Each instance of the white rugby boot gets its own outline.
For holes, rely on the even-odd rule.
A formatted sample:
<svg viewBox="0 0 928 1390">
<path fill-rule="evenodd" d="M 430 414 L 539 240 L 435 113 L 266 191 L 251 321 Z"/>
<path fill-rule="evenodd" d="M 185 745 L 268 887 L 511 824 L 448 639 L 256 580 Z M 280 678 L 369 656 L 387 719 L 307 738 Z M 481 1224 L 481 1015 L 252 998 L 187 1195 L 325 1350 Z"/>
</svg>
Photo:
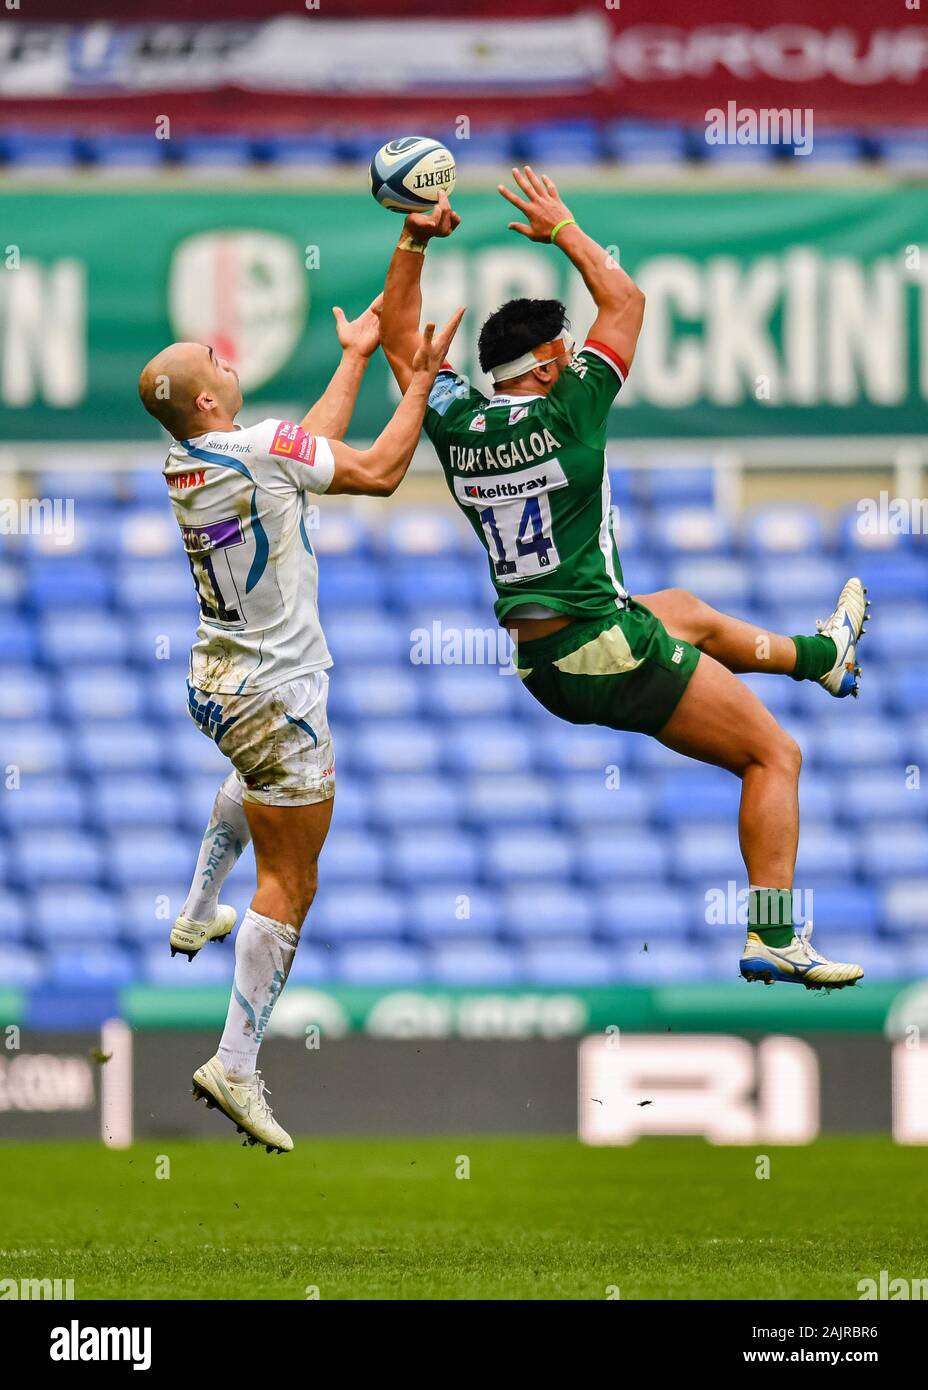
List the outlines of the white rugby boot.
<svg viewBox="0 0 928 1390">
<path fill-rule="evenodd" d="M 235 909 L 229 906 L 218 905 L 216 915 L 206 922 L 198 922 L 182 914 L 177 917 L 170 933 L 169 941 L 172 957 L 179 953 L 186 954 L 189 962 L 208 941 L 220 942 L 225 940 L 233 930 L 237 917 Z"/>
<path fill-rule="evenodd" d="M 265 1083 L 257 1071 L 247 1081 L 233 1080 L 228 1077 L 217 1054 L 199 1068 L 193 1075 L 193 1095 L 196 1100 L 205 1099 L 208 1108 L 219 1108 L 236 1126 L 237 1130 L 245 1135 L 244 1145 L 263 1144 L 269 1152 L 288 1152 L 293 1150 L 293 1142 L 290 1136 L 275 1119 L 266 1098 Z"/>
<path fill-rule="evenodd" d="M 813 926 L 811 921 L 801 925 L 787 946 L 775 948 L 766 944 L 757 933 L 749 931 L 740 962 L 740 974 L 750 982 L 761 980 L 768 985 L 778 982 L 801 984 L 808 989 L 834 989 L 852 986 L 863 977 L 864 971 L 859 964 L 833 962 L 816 951 L 811 944 Z"/>
<path fill-rule="evenodd" d="M 870 607 L 866 589 L 859 578 L 853 576 L 844 585 L 834 611 L 827 620 L 817 622 L 816 627 L 819 634 L 831 637 L 837 647 L 837 658 L 833 667 L 817 682 L 835 697 L 858 696 L 861 670 L 856 658 L 856 645 L 864 630 Z"/>
</svg>

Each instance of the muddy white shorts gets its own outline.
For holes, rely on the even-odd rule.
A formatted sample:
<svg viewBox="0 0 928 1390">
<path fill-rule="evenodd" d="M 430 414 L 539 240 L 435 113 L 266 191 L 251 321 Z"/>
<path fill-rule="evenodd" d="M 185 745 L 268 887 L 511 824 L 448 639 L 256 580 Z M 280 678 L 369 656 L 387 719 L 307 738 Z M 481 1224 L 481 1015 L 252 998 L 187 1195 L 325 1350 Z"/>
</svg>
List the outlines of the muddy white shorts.
<svg viewBox="0 0 928 1390">
<path fill-rule="evenodd" d="M 318 671 L 262 692 L 240 695 L 204 692 L 188 684 L 188 710 L 198 728 L 217 744 L 234 766 L 244 789 L 244 800 L 272 806 L 297 806 L 323 801 L 335 795 L 334 751 L 326 713 L 328 678 L 326 671 Z"/>
</svg>

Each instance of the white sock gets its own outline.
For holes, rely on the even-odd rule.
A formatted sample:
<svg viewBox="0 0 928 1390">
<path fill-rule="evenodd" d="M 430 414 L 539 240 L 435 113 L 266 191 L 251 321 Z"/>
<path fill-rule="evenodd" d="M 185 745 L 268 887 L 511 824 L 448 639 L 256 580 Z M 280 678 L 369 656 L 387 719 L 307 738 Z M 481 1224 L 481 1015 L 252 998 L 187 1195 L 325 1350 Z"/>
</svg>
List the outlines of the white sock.
<svg viewBox="0 0 928 1390">
<path fill-rule="evenodd" d="M 235 950 L 235 972 L 232 994 L 218 1054 L 227 1075 L 236 1079 L 245 1079 L 253 1075 L 259 1048 L 273 1008 L 289 974 L 299 937 L 296 929 L 248 909 L 238 931 Z"/>
<path fill-rule="evenodd" d="M 215 916 L 220 891 L 229 873 L 251 838 L 243 803 L 242 785 L 236 773 L 232 771 L 218 790 L 207 829 L 203 838 L 190 890 L 182 910 L 183 915 L 196 922 L 208 922 Z"/>
</svg>

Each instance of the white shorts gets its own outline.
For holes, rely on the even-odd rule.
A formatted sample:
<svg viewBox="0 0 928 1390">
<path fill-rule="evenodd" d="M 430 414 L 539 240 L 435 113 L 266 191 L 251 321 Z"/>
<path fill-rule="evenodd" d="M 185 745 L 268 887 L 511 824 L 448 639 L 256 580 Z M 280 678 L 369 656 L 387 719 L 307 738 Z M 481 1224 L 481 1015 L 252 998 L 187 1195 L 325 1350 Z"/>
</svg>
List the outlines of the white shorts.
<svg viewBox="0 0 928 1390">
<path fill-rule="evenodd" d="M 188 686 L 188 710 L 195 723 L 231 761 L 243 786 L 244 800 L 272 806 L 296 806 L 316 803 L 335 796 L 334 750 L 326 712 L 328 677 L 326 671 L 318 671 L 260 693 L 238 695 L 213 694 Z"/>
</svg>

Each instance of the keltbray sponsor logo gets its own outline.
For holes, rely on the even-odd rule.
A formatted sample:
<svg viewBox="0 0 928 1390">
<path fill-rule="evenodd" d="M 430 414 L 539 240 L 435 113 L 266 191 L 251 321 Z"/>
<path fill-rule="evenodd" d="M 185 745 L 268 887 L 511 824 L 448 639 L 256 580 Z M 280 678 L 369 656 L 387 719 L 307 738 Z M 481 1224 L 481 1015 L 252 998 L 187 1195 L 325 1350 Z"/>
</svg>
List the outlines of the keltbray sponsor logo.
<svg viewBox="0 0 928 1390">
<path fill-rule="evenodd" d="M 490 477 L 467 478 L 454 477 L 454 489 L 457 500 L 465 506 L 482 505 L 486 503 L 513 501 L 567 486 L 567 479 L 560 463 L 556 458 L 545 463 L 506 478 Z"/>
<path fill-rule="evenodd" d="M 242 388 L 246 393 L 266 383 L 288 362 L 302 334 L 307 312 L 307 279 L 297 243 L 287 236 L 260 230 L 240 230 L 232 232 L 206 232 L 183 240 L 175 251 L 171 264 L 168 290 L 171 325 L 179 338 L 212 344 L 217 354 L 231 360 L 239 374 Z"/>
</svg>

